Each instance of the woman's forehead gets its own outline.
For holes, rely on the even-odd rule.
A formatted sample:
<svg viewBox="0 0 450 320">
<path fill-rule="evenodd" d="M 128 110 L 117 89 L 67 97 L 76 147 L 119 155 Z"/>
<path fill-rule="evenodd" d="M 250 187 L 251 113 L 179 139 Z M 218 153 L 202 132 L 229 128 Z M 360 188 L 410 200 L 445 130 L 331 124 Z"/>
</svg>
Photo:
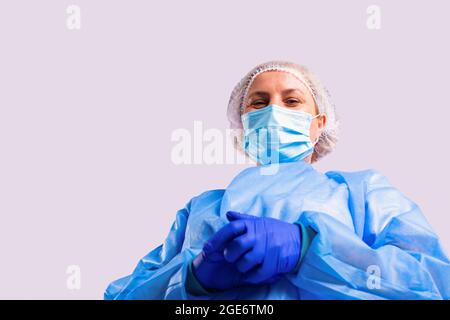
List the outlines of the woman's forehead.
<svg viewBox="0 0 450 320">
<path fill-rule="evenodd" d="M 249 94 L 254 91 L 266 91 L 268 90 L 283 91 L 287 89 L 299 89 L 300 91 L 307 92 L 307 88 L 304 83 L 291 73 L 282 71 L 266 71 L 256 76 L 252 82 L 248 91 Z"/>
</svg>

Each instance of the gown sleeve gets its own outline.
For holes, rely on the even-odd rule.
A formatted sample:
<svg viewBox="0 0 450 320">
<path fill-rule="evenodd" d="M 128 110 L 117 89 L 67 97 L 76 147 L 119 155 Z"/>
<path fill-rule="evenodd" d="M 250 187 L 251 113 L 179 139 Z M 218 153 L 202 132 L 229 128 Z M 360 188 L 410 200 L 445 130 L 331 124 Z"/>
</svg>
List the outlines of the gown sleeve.
<svg viewBox="0 0 450 320">
<path fill-rule="evenodd" d="M 190 269 L 190 264 L 197 253 L 188 248 L 182 250 L 192 199 L 183 209 L 179 210 L 164 243 L 155 248 L 140 260 L 132 274 L 124 277 L 112 282 L 107 288 L 104 294 L 104 300 L 126 300 L 130 299 L 134 300 L 145 299 L 191 299 L 191 286 L 193 292 L 198 294 L 200 288 L 187 281 Z M 187 282 L 188 288 L 185 287 Z"/>
<path fill-rule="evenodd" d="M 307 251 L 297 272 L 288 276 L 289 281 L 296 286 L 304 299 L 450 299 L 450 262 L 438 238 L 424 217 L 419 207 L 390 184 L 385 177 L 373 170 L 367 170 L 364 174 L 350 175 L 333 173 L 334 177 L 349 185 L 350 194 L 349 205 L 352 212 L 355 229 L 351 228 L 325 212 L 304 211 L 298 221 L 305 226 L 314 230 L 316 234 Z"/>
</svg>

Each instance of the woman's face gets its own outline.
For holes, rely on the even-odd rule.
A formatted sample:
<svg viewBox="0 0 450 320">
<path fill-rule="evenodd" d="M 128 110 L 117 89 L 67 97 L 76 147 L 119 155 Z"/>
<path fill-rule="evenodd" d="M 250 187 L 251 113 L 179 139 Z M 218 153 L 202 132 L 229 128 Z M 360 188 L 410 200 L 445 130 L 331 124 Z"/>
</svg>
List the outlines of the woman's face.
<svg viewBox="0 0 450 320">
<path fill-rule="evenodd" d="M 287 72 L 279 71 L 267 71 L 260 74 L 254 79 L 244 102 L 244 108 L 243 113 L 250 112 L 267 106 L 273 104 L 292 110 L 299 110 L 307 112 L 314 116 L 319 114 L 314 100 L 311 94 L 304 84 L 293 75 Z M 326 123 L 326 114 L 322 115 L 312 120 L 310 131 L 310 138 L 313 143 L 318 138 Z M 310 162 L 310 157 L 304 160 Z"/>
</svg>

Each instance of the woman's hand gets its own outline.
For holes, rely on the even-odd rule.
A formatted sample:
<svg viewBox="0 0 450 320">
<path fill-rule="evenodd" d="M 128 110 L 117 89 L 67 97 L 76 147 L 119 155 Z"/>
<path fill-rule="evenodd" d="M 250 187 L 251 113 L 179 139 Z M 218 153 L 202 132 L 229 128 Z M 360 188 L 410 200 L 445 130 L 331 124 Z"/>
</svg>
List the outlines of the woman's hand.
<svg viewBox="0 0 450 320">
<path fill-rule="evenodd" d="M 242 275 L 241 279 L 241 283 L 250 284 L 258 284 L 272 282 L 278 279 L 282 274 L 287 273 L 294 269 L 300 257 L 301 251 L 301 232 L 298 225 L 289 223 L 273 218 L 259 217 L 243 214 L 237 212 L 229 211 L 226 216 L 231 222 L 218 231 L 215 235 L 220 241 L 219 245 L 224 246 L 224 257 L 226 261 L 235 265 Z"/>
<path fill-rule="evenodd" d="M 301 247 L 301 239 L 299 226 L 276 219 L 263 217 L 258 217 L 229 211 L 226 216 L 231 222 L 220 229 L 205 244 L 201 253 L 194 259 L 193 266 L 194 275 L 205 289 L 225 290 L 244 285 L 268 284 L 277 281 L 282 274 L 290 272 L 296 265 L 300 257 Z"/>
<path fill-rule="evenodd" d="M 226 261 L 223 254 L 223 247 L 216 247 L 217 241 L 213 236 L 204 246 L 202 251 L 193 259 L 192 270 L 194 275 L 203 288 L 209 291 L 230 289 L 242 285 L 241 274 L 235 265 Z"/>
</svg>

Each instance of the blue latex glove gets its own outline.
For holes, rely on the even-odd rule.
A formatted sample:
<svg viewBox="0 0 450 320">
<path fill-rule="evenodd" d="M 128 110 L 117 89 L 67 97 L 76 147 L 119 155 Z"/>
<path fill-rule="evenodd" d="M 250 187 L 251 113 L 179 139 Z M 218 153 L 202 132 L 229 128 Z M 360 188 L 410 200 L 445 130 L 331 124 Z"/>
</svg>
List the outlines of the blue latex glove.
<svg viewBox="0 0 450 320">
<path fill-rule="evenodd" d="M 282 274 L 273 274 L 263 279 L 258 278 L 255 282 L 250 276 L 250 281 L 246 281 L 245 275 L 240 270 L 239 265 L 246 265 L 245 263 L 235 264 L 233 259 L 228 259 L 237 255 L 239 248 L 234 241 L 235 237 L 240 236 L 238 241 L 252 237 L 259 240 L 262 235 L 253 236 L 253 233 L 249 232 L 247 238 L 242 235 L 246 221 L 242 220 L 227 224 L 218 231 L 205 243 L 201 252 L 194 259 L 192 263 L 192 271 L 196 279 L 204 289 L 211 292 L 225 290 L 241 286 L 257 284 L 269 284 L 278 280 Z M 271 219 L 278 228 L 277 230 L 283 233 L 288 229 L 293 231 L 296 230 L 299 234 L 299 226 L 294 226 L 293 230 L 290 228 L 290 224 L 275 219 Z M 266 250 L 261 247 L 257 246 L 258 253 L 255 257 L 257 261 L 261 261 Z M 226 251 L 229 256 L 227 261 L 224 254 L 226 246 L 230 248 Z M 242 215 L 242 218 L 247 217 L 258 218 L 253 216 Z M 247 225 L 251 225 L 251 221 L 247 221 Z M 292 261 L 295 260 L 292 253 Z M 281 272 L 286 269 L 280 268 Z M 290 241 L 286 236 L 285 240 Z M 299 241 L 298 239 L 298 247 L 300 247 Z M 290 243 L 288 247 L 293 247 Z M 264 233 L 266 231 L 261 229 Z"/>
<path fill-rule="evenodd" d="M 292 224 L 273 218 L 259 217 L 243 214 L 237 212 L 229 211 L 226 216 L 231 222 L 218 231 L 216 235 L 220 240 L 217 245 L 221 246 L 224 245 L 224 256 L 226 261 L 234 264 L 242 274 L 241 283 L 259 284 L 279 278 L 282 274 L 287 273 L 293 270 L 299 261 L 301 253 L 301 240 L 300 227 L 296 224 Z"/>
<path fill-rule="evenodd" d="M 235 265 L 226 261 L 223 254 L 223 243 L 220 247 L 219 239 L 216 237 L 217 233 L 205 243 L 201 252 L 194 259 L 192 263 L 192 271 L 195 277 L 202 287 L 208 291 L 212 292 L 217 291 L 230 289 L 242 285 L 241 274 Z"/>
</svg>

